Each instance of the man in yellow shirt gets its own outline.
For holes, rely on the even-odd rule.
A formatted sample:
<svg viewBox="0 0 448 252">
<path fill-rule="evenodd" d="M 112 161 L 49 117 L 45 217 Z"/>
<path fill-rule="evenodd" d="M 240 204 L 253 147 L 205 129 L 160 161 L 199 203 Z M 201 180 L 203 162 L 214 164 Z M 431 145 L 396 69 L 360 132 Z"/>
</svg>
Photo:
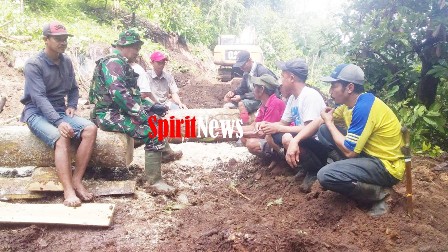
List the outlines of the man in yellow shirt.
<svg viewBox="0 0 448 252">
<path fill-rule="evenodd" d="M 325 188 L 342 194 L 364 203 L 372 204 L 369 214 L 373 216 L 378 216 L 387 212 L 387 206 L 385 200 L 389 193 L 387 189 L 400 181 L 403 177 L 405 166 L 402 153 L 400 149 L 403 144 L 403 140 L 401 132 L 401 125 L 392 110 L 382 101 L 370 93 L 364 93 L 364 72 L 358 66 L 351 64 L 342 64 L 337 66 L 330 76 L 322 78 L 323 81 L 331 83 L 330 93 L 336 104 L 342 104 L 336 108 L 327 108 L 321 113 L 321 117 L 308 124 L 293 140 L 288 148 L 286 156 L 287 161 L 292 167 L 297 164 L 300 151 L 299 143 L 318 132 L 318 139 L 325 145 L 339 153 L 342 160 L 331 163 L 325 166 L 318 172 L 317 177 L 321 185 Z M 348 128 L 346 134 L 342 133 L 335 125 L 334 120 L 342 119 Z"/>
</svg>

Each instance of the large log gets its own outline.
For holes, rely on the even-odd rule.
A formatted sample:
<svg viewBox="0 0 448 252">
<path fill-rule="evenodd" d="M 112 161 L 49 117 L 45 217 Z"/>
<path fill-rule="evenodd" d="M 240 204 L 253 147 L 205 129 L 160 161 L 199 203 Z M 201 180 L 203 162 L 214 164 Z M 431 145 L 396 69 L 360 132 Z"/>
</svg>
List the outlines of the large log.
<svg viewBox="0 0 448 252">
<path fill-rule="evenodd" d="M 208 131 L 207 137 L 200 128 L 200 122 L 202 118 L 203 126 L 206 122 L 210 124 L 211 121 L 214 120 L 219 123 L 221 127 L 221 123 L 226 121 L 230 123 L 235 123 L 235 125 L 240 118 L 240 114 L 238 109 L 215 108 L 212 109 L 198 109 L 176 110 L 170 110 L 168 114 L 163 118 L 169 120 L 174 116 L 174 119 L 185 119 L 188 115 L 190 122 L 192 118 L 196 119 L 195 129 L 196 137 L 186 137 L 186 129 L 185 122 L 181 127 L 181 137 L 170 137 L 170 142 L 178 143 L 188 141 L 212 142 L 231 141 L 235 141 L 239 138 L 234 137 L 220 138 L 211 137 Z M 192 129 L 191 128 L 191 123 L 188 128 Z"/>
<path fill-rule="evenodd" d="M 54 166 L 54 150 L 45 145 L 42 141 L 32 134 L 26 126 L 0 126 L 0 166 L 10 167 L 29 166 Z M 124 134 L 109 132 L 98 130 L 98 133 L 95 146 L 89 166 L 94 167 L 126 167 L 132 162 L 133 156 L 133 139 Z M 72 145 L 72 157 L 74 157 L 76 146 Z"/>
</svg>

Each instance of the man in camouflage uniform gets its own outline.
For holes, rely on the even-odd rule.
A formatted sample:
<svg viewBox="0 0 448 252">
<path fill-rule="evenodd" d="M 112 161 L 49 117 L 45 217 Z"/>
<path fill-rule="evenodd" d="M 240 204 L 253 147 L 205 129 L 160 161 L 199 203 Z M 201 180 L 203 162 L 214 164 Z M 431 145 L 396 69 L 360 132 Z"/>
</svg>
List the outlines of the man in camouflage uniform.
<svg viewBox="0 0 448 252">
<path fill-rule="evenodd" d="M 113 53 L 97 61 L 89 94 L 89 98 L 90 102 L 96 104 L 91 114 L 92 119 L 99 128 L 106 131 L 113 131 L 125 133 L 134 138 L 137 142 L 141 142 L 145 144 L 145 169 L 147 177 L 147 181 L 156 192 L 167 193 L 172 193 L 175 189 L 167 184 L 161 179 L 160 162 L 178 159 L 182 156 L 182 152 L 175 152 L 169 147 L 168 143 L 158 141 L 157 138 L 149 138 L 149 134 L 152 131 L 148 125 L 148 117 L 155 114 L 162 117 L 166 112 L 167 108 L 163 105 L 159 104 L 152 104 L 149 100 L 141 98 L 141 94 L 137 84 L 138 75 L 133 70 L 131 66 L 128 62 L 133 62 L 138 55 L 143 43 L 140 39 L 140 35 L 133 30 L 128 30 L 123 32 L 119 35 L 119 39 L 112 44 L 115 48 Z"/>
</svg>

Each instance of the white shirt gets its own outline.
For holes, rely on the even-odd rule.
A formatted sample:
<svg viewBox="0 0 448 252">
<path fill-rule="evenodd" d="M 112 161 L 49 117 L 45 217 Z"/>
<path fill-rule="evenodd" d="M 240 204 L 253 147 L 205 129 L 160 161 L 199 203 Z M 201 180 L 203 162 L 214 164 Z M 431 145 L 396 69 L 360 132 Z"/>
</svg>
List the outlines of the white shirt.
<svg viewBox="0 0 448 252">
<path fill-rule="evenodd" d="M 143 67 L 136 63 L 132 63 L 130 64 L 133 69 L 135 73 L 139 74 L 139 76 L 137 80 L 137 84 L 140 89 L 140 92 L 151 92 L 151 90 L 148 77 Z"/>
<path fill-rule="evenodd" d="M 289 123 L 293 122 L 295 127 L 296 126 L 304 125 L 304 122 L 311 121 L 315 119 L 320 117 L 320 113 L 326 106 L 324 101 L 322 97 L 318 91 L 312 88 L 305 86 L 298 97 L 290 96 L 287 102 L 285 110 L 282 116 L 281 120 Z"/>
</svg>

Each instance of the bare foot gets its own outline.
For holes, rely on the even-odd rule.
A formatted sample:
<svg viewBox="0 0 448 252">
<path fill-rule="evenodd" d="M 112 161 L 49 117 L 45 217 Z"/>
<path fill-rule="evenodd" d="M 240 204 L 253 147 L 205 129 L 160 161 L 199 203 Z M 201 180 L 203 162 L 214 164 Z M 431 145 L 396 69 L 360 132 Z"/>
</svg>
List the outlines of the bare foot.
<svg viewBox="0 0 448 252">
<path fill-rule="evenodd" d="M 65 198 L 64 202 L 63 202 L 65 206 L 72 207 L 77 207 L 81 205 L 81 201 L 76 195 L 74 191 L 70 192 L 66 192 L 65 190 L 64 194 L 64 198 Z"/>
<path fill-rule="evenodd" d="M 85 188 L 82 184 L 83 183 L 75 184 L 74 182 L 74 189 L 76 194 L 81 200 L 85 202 L 92 201 L 94 196 L 94 195 Z"/>
</svg>

